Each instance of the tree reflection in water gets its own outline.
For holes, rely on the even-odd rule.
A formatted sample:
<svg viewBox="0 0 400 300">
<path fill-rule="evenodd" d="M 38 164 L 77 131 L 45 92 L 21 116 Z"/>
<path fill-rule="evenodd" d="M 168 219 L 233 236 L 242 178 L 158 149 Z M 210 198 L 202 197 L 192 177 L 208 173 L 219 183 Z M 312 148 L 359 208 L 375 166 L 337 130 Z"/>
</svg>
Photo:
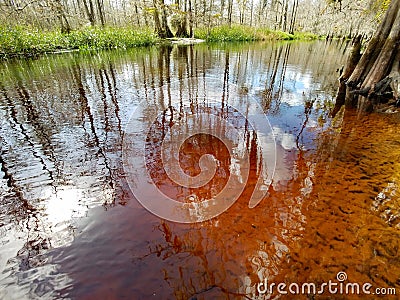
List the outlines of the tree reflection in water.
<svg viewBox="0 0 400 300">
<path fill-rule="evenodd" d="M 352 281 L 368 281 L 381 286 L 399 286 L 398 235 L 398 212 L 399 136 L 395 117 L 370 115 L 358 118 L 350 112 L 331 120 L 327 114 L 336 89 L 336 70 L 343 60 L 344 45 L 317 43 L 251 44 L 224 46 L 203 45 L 144 49 L 136 49 L 126 53 L 108 52 L 91 55 L 70 54 L 17 63 L 8 62 L 1 68 L 0 105 L 1 120 L 0 141 L 1 256 L 2 276 L 0 294 L 4 299 L 13 295 L 20 298 L 39 296 L 50 298 L 60 297 L 127 298 L 147 299 L 154 294 L 161 298 L 256 298 L 256 284 L 266 277 L 272 282 L 321 282 L 333 279 L 338 271 L 346 271 Z M 185 225 L 163 221 L 148 213 L 134 198 L 124 177 L 121 153 L 123 130 L 136 106 L 144 99 L 155 102 L 163 111 L 149 147 L 156 147 L 158 137 L 182 111 L 169 111 L 175 92 L 187 93 L 190 97 L 181 101 L 188 113 L 196 113 L 204 96 L 204 77 L 214 77 L 222 80 L 220 108 L 227 118 L 234 118 L 228 108 L 234 95 L 228 84 L 236 84 L 240 93 L 253 95 L 263 106 L 272 126 L 277 143 L 277 168 L 268 196 L 255 208 L 249 210 L 248 203 L 259 175 L 260 146 L 265 144 L 265 137 L 247 129 L 244 147 L 250 151 L 250 175 L 243 193 L 227 212 L 207 222 Z M 198 156 L 186 156 L 195 145 L 193 141 L 183 149 L 181 158 L 188 174 L 196 174 Z M 206 137 L 204 152 L 218 153 L 225 165 L 231 164 L 219 144 Z M 186 84 L 176 85 L 176 91 L 165 88 L 178 79 L 188 79 Z M 215 188 L 224 185 L 224 180 L 214 180 Z"/>
</svg>

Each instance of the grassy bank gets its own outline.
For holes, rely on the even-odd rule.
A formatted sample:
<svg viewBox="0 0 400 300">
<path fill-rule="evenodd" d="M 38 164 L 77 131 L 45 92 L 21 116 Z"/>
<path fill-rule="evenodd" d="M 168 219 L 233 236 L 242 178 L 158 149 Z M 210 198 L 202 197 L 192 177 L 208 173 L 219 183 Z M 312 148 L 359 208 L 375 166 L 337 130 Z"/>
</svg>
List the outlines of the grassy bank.
<svg viewBox="0 0 400 300">
<path fill-rule="evenodd" d="M 250 41 L 273 40 L 313 40 L 318 39 L 318 36 L 310 33 L 297 33 L 292 34 L 285 32 L 276 30 L 272 30 L 265 28 L 257 28 L 246 26 L 217 26 L 219 27 L 214 27 L 209 30 L 205 28 L 200 29 L 196 29 L 195 34 L 195 38 L 203 39 L 209 42 L 220 42 L 243 41 Z"/>
<path fill-rule="evenodd" d="M 58 31 L 45 32 L 35 29 L 23 27 L 14 27 L 12 28 L 0 27 L 0 58 L 4 58 L 16 56 L 26 57 L 31 56 L 36 56 L 41 54 L 67 50 L 116 49 L 125 49 L 135 47 L 153 45 L 160 41 L 151 29 L 117 28 L 97 28 L 89 27 L 73 31 L 68 34 L 63 34 Z M 291 34 L 284 32 L 260 28 L 256 28 L 245 26 L 221 26 L 214 27 L 209 31 L 206 29 L 195 29 L 195 37 L 211 42 L 247 41 L 268 40 L 293 40 L 297 39 L 306 40 L 319 38 L 315 35 L 311 34 L 299 33 Z"/>
<path fill-rule="evenodd" d="M 4 58 L 16 56 L 33 56 L 45 53 L 54 52 L 64 50 L 72 50 L 77 49 L 81 50 L 122 48 L 123 49 L 141 46 L 146 46 L 155 44 L 158 39 L 151 29 L 117 28 L 95 28 L 89 27 L 74 31 L 68 34 L 63 34 L 58 31 L 48 32 L 44 32 L 34 29 L 24 27 L 0 28 L 0 29 L 0 57 Z"/>
</svg>

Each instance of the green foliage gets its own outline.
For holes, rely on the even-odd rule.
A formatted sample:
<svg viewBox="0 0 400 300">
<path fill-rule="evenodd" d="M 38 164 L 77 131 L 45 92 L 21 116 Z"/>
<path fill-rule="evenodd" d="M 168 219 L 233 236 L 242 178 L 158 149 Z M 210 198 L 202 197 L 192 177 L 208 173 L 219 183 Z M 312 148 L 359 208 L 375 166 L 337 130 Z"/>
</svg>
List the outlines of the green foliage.
<svg viewBox="0 0 400 300">
<path fill-rule="evenodd" d="M 377 21 L 381 21 L 385 13 L 388 8 L 391 1 L 392 0 L 373 0 L 371 4 L 371 8 L 368 11 L 374 14 Z"/>
<path fill-rule="evenodd" d="M 292 34 L 285 32 L 277 30 L 263 29 L 259 29 L 258 33 L 262 40 L 295 40 L 296 38 L 294 34 Z"/>
<path fill-rule="evenodd" d="M 104 28 L 88 27 L 74 31 L 68 34 L 63 34 L 58 31 L 48 32 L 43 32 L 37 29 L 25 27 L 0 27 L 0 57 L 21 56 L 33 56 L 44 53 L 53 52 L 61 50 L 86 49 L 103 49 L 120 48 L 125 49 L 133 47 L 153 45 L 158 41 L 156 36 L 150 29 L 118 28 Z"/>
<path fill-rule="evenodd" d="M 34 28 L 17 26 L 15 27 L 0 27 L 0 58 L 16 56 L 35 56 L 40 54 L 66 50 L 75 50 L 126 49 L 134 47 L 153 45 L 159 41 L 157 37 L 151 29 L 120 28 L 110 27 L 103 28 L 93 27 L 86 27 L 72 32 L 68 34 L 63 34 L 58 31 L 44 32 Z M 246 26 L 220 26 L 212 28 L 209 33 L 206 28 L 196 29 L 195 37 L 203 39 L 209 42 L 225 42 L 244 41 L 273 40 L 316 39 L 317 36 L 307 33 L 295 33 L 294 35 L 284 32 L 271 30 L 264 28 L 257 28 Z"/>
<path fill-rule="evenodd" d="M 309 32 L 295 32 L 294 35 L 294 39 L 299 40 L 314 40 L 322 38 L 325 38 Z"/>
<path fill-rule="evenodd" d="M 254 28 L 247 27 L 241 26 L 230 26 L 232 27 L 226 25 L 222 26 L 213 27 L 208 33 L 208 28 L 197 29 L 195 32 L 195 37 L 198 38 L 203 39 L 209 42 L 213 42 L 220 41 L 218 42 L 241 41 L 252 41 L 257 40 L 256 32 Z"/>
<path fill-rule="evenodd" d="M 36 29 L 26 28 L 21 27 L 17 26 L 12 28 L 0 28 L 0 54 L 1 56 L 17 54 L 28 55 L 30 54 L 41 53 L 48 51 L 54 51 L 64 46 L 65 42 L 60 34 L 53 32 L 46 34 Z"/>
<path fill-rule="evenodd" d="M 141 29 L 140 31 L 130 28 L 103 28 L 90 27 L 78 31 L 74 31 L 67 35 L 69 43 L 69 48 L 76 49 L 103 49 L 120 48 L 124 49 L 133 47 L 153 45 L 157 40 L 156 35 L 150 30 L 145 30 Z"/>
<path fill-rule="evenodd" d="M 308 40 L 317 39 L 319 36 L 309 33 L 300 33 L 290 34 L 286 32 L 281 31 L 271 30 L 267 28 L 257 28 L 245 26 L 219 26 L 211 28 L 209 32 L 206 28 L 196 29 L 195 34 L 195 38 L 203 39 L 209 42 L 219 42 L 242 41 L 249 41 L 272 40 Z"/>
</svg>

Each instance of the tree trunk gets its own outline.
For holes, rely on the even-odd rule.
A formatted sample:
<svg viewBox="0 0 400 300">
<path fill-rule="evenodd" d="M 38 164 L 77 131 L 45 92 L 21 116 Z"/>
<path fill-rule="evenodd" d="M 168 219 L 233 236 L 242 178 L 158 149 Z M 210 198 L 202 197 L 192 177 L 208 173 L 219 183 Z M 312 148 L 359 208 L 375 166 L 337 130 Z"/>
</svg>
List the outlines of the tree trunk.
<svg viewBox="0 0 400 300">
<path fill-rule="evenodd" d="M 103 5 L 103 1 L 99 0 L 97 0 L 97 6 L 100 20 L 102 28 L 103 27 L 105 26 L 105 21 Z"/>
<path fill-rule="evenodd" d="M 135 12 L 136 20 L 138 28 L 140 25 L 140 18 L 138 10 L 138 7 L 136 3 L 134 4 Z"/>
<path fill-rule="evenodd" d="M 369 43 L 359 63 L 349 79 L 348 86 L 355 86 L 361 83 L 365 78 L 367 74 L 372 67 L 372 65 L 375 61 L 378 55 L 380 50 L 385 42 L 390 32 L 392 26 L 400 8 L 400 0 L 393 0 L 390 5 L 383 20 L 378 29 Z"/>
<path fill-rule="evenodd" d="M 188 0 L 188 9 L 189 25 L 189 37 L 192 38 L 194 37 L 193 26 L 193 18 L 192 7 L 192 3 L 191 1 L 193 0 Z"/>
<path fill-rule="evenodd" d="M 177 30 L 175 36 L 181 38 L 185 38 L 189 37 L 189 34 L 187 32 L 187 27 L 186 16 L 182 16 L 180 22 L 179 22 Z"/>
<path fill-rule="evenodd" d="M 250 27 L 253 26 L 253 22 L 254 6 L 254 0 L 251 0 L 250 13 L 250 20 L 249 24 L 250 22 Z"/>
<path fill-rule="evenodd" d="M 161 13 L 162 27 L 165 33 L 165 37 L 167 38 L 171 38 L 174 36 L 171 31 L 168 25 L 167 16 L 166 7 L 164 3 L 164 0 L 159 0 L 161 8 Z"/>
<path fill-rule="evenodd" d="M 71 27 L 68 20 L 66 16 L 64 7 L 61 1 L 59 0 L 55 1 L 55 2 L 57 13 L 57 18 L 58 18 L 60 22 L 61 32 L 64 33 L 70 33 L 71 29 Z"/>
<path fill-rule="evenodd" d="M 143 0 L 142 8 L 141 10 L 144 17 L 145 26 L 147 27 L 148 25 L 147 13 L 144 11 L 144 9 L 146 6 L 146 0 Z"/>
<path fill-rule="evenodd" d="M 232 21 L 233 5 L 233 0 L 228 0 L 228 23 L 229 27 L 231 27 Z"/>
<path fill-rule="evenodd" d="M 96 25 L 95 24 L 95 18 L 93 9 L 93 5 L 92 0 L 88 0 L 89 2 L 89 6 L 86 0 L 83 0 L 83 2 L 86 14 L 91 25 L 92 26 Z"/>
<path fill-rule="evenodd" d="M 155 5 L 153 14 L 154 18 L 155 33 L 161 38 L 164 38 L 160 20 L 159 15 L 158 9 L 157 8 L 154 2 L 154 6 Z"/>
<path fill-rule="evenodd" d="M 341 77 L 341 85 L 339 89 L 337 100 L 333 114 L 338 110 L 343 103 L 348 107 L 358 107 L 359 110 L 366 111 L 373 110 L 375 105 L 383 101 L 387 101 L 390 96 L 396 99 L 398 96 L 398 84 L 396 85 L 398 78 L 399 66 L 397 61 L 399 57 L 400 25 L 400 0 L 392 0 L 389 6 L 384 18 L 360 59 L 354 68 L 354 59 L 349 59 L 345 72 Z"/>
<path fill-rule="evenodd" d="M 207 36 L 210 36 L 211 28 L 211 13 L 213 5 L 213 2 L 215 1 L 211 0 L 210 2 L 209 11 L 207 25 Z"/>
<path fill-rule="evenodd" d="M 183 11 L 183 12 L 180 16 L 180 18 L 177 30 L 175 36 L 181 38 L 185 38 L 189 37 L 189 34 L 187 32 L 187 0 L 185 0 Z M 179 1 L 177 1 L 176 4 L 178 7 L 179 9 Z"/>
<path fill-rule="evenodd" d="M 383 79 L 390 71 L 391 66 L 393 62 L 394 57 L 397 51 L 400 37 L 400 13 L 398 13 L 389 35 L 384 44 L 382 49 L 379 53 L 377 60 L 375 61 L 366 78 L 363 83 L 362 87 L 370 87 L 374 84 Z"/>
<path fill-rule="evenodd" d="M 346 64 L 346 67 L 343 72 L 340 76 L 339 81 L 339 86 L 336 98 L 335 106 L 331 114 L 333 116 L 335 116 L 342 106 L 344 103 L 345 105 L 347 87 L 346 82 L 354 71 L 359 61 L 361 56 L 362 36 L 359 36 L 354 39 L 352 48 L 349 59 Z"/>
<path fill-rule="evenodd" d="M 220 14 L 221 22 L 223 22 L 224 18 L 225 4 L 225 0 L 221 0 L 220 5 Z"/>
<path fill-rule="evenodd" d="M 285 0 L 283 4 L 282 5 L 282 11 L 283 19 L 282 23 L 281 28 L 282 31 L 286 31 L 287 27 L 287 22 L 288 6 L 288 0 Z"/>
<path fill-rule="evenodd" d="M 294 29 L 297 15 L 298 1 L 299 0 L 294 0 L 292 11 L 290 23 L 289 32 L 290 34 L 294 34 Z"/>
<path fill-rule="evenodd" d="M 173 35 L 168 25 L 167 18 L 167 14 L 164 2 L 164 0 L 153 0 L 154 8 L 154 14 L 155 30 L 157 34 L 160 38 L 171 38 L 174 36 Z"/>
</svg>

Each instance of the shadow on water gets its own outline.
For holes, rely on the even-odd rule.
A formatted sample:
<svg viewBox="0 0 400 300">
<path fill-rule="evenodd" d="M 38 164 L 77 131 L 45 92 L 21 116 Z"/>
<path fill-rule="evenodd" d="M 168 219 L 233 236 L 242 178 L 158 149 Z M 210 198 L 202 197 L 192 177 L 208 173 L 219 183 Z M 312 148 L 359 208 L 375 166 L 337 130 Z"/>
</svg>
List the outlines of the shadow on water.
<svg viewBox="0 0 400 300">
<path fill-rule="evenodd" d="M 349 110 L 330 120 L 329 115 L 336 89 L 337 70 L 344 61 L 346 44 L 321 42 L 297 43 L 262 43 L 225 46 L 207 45 L 163 47 L 117 52 L 52 56 L 34 61 L 9 62 L 0 69 L 0 165 L 0 231 L 1 297 L 6 298 L 124 298 L 147 299 L 153 296 L 165 299 L 263 299 L 257 292 L 257 284 L 268 278 L 268 282 L 314 282 L 319 284 L 335 279 L 338 271 L 345 271 L 352 282 L 369 282 L 378 287 L 399 287 L 399 200 L 398 196 L 400 148 L 397 117 L 380 115 L 358 116 Z M 168 182 L 166 175 L 157 168 L 162 161 L 158 148 L 174 122 L 189 124 L 188 117 L 212 108 L 202 104 L 215 92 L 220 96 L 219 115 L 243 127 L 243 149 L 247 149 L 250 159 L 249 173 L 245 188 L 236 202 L 224 213 L 206 222 L 186 225 L 161 220 L 148 212 L 137 202 L 128 186 L 122 160 L 122 140 L 129 117 L 142 100 L 164 111 L 153 125 L 146 149 L 152 163 L 148 168 L 153 179 L 166 194 L 190 196 L 194 191 L 183 191 Z M 268 194 L 253 210 L 248 205 L 260 174 L 261 146 L 265 144 L 265 136 L 255 133 L 229 106 L 233 98 L 249 94 L 261 104 L 271 124 L 277 146 L 277 166 Z M 193 176 L 199 172 L 199 153 L 211 153 L 220 158 L 222 174 L 233 174 L 232 161 L 224 145 L 200 134 L 185 144 L 180 155 L 183 170 Z M 221 174 L 196 195 L 201 199 L 217 193 L 227 182 Z M 214 92 L 206 89 L 205 77 L 221 81 L 220 90 Z M 181 104 L 176 111 L 171 108 L 174 101 Z"/>
</svg>

